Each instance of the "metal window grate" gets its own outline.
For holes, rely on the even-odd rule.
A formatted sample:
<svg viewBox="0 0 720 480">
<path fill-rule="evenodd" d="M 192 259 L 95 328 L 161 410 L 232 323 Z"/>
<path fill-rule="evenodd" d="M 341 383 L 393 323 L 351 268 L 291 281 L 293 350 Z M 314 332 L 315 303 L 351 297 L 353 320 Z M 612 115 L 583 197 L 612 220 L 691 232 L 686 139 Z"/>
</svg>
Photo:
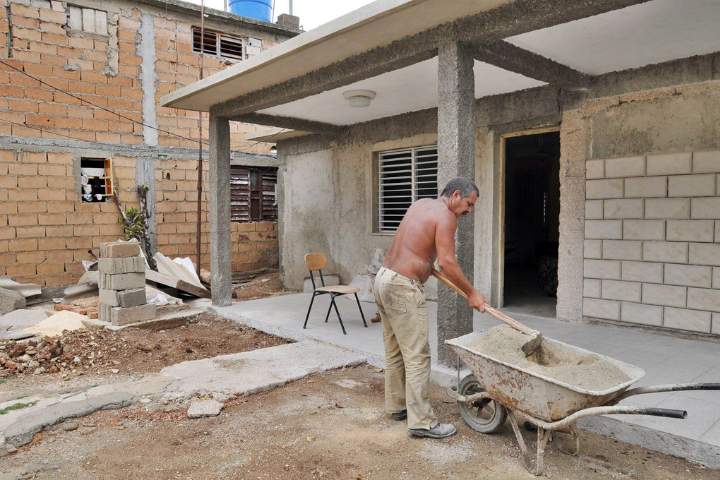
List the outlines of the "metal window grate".
<svg viewBox="0 0 720 480">
<path fill-rule="evenodd" d="M 416 200 L 423 198 L 436 198 L 438 193 L 437 180 L 437 148 L 433 146 L 380 152 L 378 159 L 378 220 L 377 231 L 382 232 L 392 232 L 396 231 L 410 204 Z"/>
</svg>

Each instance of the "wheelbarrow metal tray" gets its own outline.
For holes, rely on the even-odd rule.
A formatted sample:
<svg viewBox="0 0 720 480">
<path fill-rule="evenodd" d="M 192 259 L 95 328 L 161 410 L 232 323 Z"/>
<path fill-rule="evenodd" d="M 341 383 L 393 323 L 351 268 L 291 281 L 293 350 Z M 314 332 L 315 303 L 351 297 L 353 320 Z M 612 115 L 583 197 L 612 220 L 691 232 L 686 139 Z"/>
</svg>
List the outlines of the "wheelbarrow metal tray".
<svg viewBox="0 0 720 480">
<path fill-rule="evenodd" d="M 627 376 L 627 380 L 602 390 L 591 390 L 556 379 L 497 359 L 485 352 L 478 350 L 475 344 L 479 336 L 484 335 L 488 332 L 474 332 L 467 335 L 446 341 L 470 369 L 490 396 L 505 406 L 542 420 L 549 422 L 560 420 L 578 411 L 586 408 L 606 405 L 645 375 L 644 370 L 633 365 L 552 339 L 543 338 L 544 346 L 552 346 L 584 356 L 589 355 L 597 358 L 599 362 L 607 362 L 618 368 Z"/>
</svg>

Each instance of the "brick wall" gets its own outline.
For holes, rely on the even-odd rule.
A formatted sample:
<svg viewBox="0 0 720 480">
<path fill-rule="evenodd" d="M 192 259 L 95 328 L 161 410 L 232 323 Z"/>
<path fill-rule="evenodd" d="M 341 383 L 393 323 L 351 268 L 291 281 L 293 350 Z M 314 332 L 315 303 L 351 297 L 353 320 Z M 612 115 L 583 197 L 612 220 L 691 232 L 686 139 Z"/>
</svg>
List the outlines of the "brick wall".
<svg viewBox="0 0 720 480">
<path fill-rule="evenodd" d="M 720 334 L 720 150 L 682 153 L 644 155 L 621 158 L 593 159 L 586 163 L 586 183 L 583 315 L 591 317 L 708 333 Z"/>
<path fill-rule="evenodd" d="M 156 177 L 156 202 L 157 242 L 158 250 L 167 255 L 176 256 L 189 256 L 195 261 L 196 244 L 197 198 L 197 170 L 194 162 L 168 159 L 157 162 Z M 231 222 L 231 231 L 232 271 L 237 272 L 254 270 L 266 267 L 277 267 L 279 263 L 277 235 L 277 224 L 273 222 L 259 222 L 243 223 Z M 203 179 L 204 189 L 202 206 L 201 245 L 202 266 L 209 269 L 209 224 L 207 219 L 208 205 L 207 201 L 208 177 L 208 165 L 205 161 Z"/>
<path fill-rule="evenodd" d="M 117 211 L 113 203 L 81 203 L 73 164 L 76 158 L 72 153 L 0 150 L 0 275 L 7 275 L 21 282 L 33 282 L 48 286 L 58 286 L 74 283 L 84 271 L 80 261 L 93 259 L 87 250 L 96 249 L 101 243 L 117 239 L 121 234 Z M 133 158 L 116 156 L 113 160 L 115 167 L 115 175 L 121 202 L 130 206 L 137 205 L 134 194 L 128 191 L 128 186 L 134 184 L 135 162 Z"/>
</svg>

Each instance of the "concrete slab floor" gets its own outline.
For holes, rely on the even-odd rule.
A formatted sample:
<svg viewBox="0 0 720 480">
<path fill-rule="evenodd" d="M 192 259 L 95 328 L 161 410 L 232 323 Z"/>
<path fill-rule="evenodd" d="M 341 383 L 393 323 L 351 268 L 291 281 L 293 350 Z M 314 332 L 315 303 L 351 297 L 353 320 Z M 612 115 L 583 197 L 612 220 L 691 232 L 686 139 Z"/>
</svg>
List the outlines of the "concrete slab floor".
<svg viewBox="0 0 720 480">
<path fill-rule="evenodd" d="M 571 323 L 513 312 L 513 317 L 542 332 L 547 336 L 642 367 L 647 375 L 636 385 L 641 386 L 659 384 L 701 382 L 720 382 L 720 370 L 717 363 L 720 358 L 720 343 L 706 340 L 682 338 L 647 330 L 605 324 Z M 384 367 L 384 357 L 382 339 L 382 325 L 370 323 L 364 328 L 354 299 L 342 297 L 336 301 L 348 333 L 344 336 L 333 311 L 327 324 L 324 320 L 330 299 L 321 297 L 316 299 L 306 330 L 302 328 L 310 298 L 310 294 L 292 294 L 236 303 L 229 307 L 213 308 L 220 315 L 269 333 L 298 340 L 310 338 L 353 350 L 366 356 L 372 365 Z M 583 423 L 582 427 L 616 436 L 614 431 L 627 425 L 634 435 L 624 434 L 623 439 L 632 443 L 641 443 L 644 437 L 636 432 L 646 429 L 669 434 L 648 447 L 720 468 L 720 393 L 711 391 L 697 391 L 654 394 L 627 399 L 624 404 L 686 409 L 689 416 L 685 421 L 644 416 L 613 416 L 617 421 L 602 422 L 608 417 L 595 417 L 597 421 Z M 433 361 L 433 379 L 439 383 L 454 383 L 456 372 L 438 365 L 435 344 L 435 321 L 437 308 L 435 302 L 428 302 L 431 350 Z M 498 324 L 492 317 L 475 313 L 474 330 L 483 330 Z M 376 308 L 373 303 L 361 302 L 367 320 L 376 314 Z M 695 451 L 702 452 L 693 457 Z"/>
</svg>

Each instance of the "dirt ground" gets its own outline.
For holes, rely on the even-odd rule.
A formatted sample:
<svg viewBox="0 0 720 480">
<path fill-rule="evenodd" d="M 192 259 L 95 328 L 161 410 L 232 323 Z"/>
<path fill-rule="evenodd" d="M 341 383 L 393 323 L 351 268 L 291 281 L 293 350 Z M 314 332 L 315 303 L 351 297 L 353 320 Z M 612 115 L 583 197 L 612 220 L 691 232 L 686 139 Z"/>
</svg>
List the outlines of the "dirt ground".
<svg viewBox="0 0 720 480">
<path fill-rule="evenodd" d="M 152 330 L 129 328 L 114 332 L 107 330 L 79 330 L 66 333 L 59 338 L 62 343 L 62 353 L 54 363 L 60 368 L 53 373 L 48 367 L 43 374 L 34 374 L 29 371 L 22 374 L 3 368 L 0 361 L 0 402 L 6 393 L 53 383 L 63 380 L 66 387 L 77 384 L 106 382 L 107 377 L 123 378 L 129 375 L 156 372 L 167 366 L 180 362 L 269 347 L 286 343 L 284 339 L 268 335 L 256 330 L 233 323 L 213 314 L 202 313 L 195 324 L 164 330 Z M 9 351 L 16 342 L 4 342 L 4 351 Z"/>
<path fill-rule="evenodd" d="M 280 388 L 229 402 L 219 417 L 194 420 L 186 419 L 184 410 L 151 412 L 138 408 L 102 412 L 74 421 L 68 421 L 36 436 L 33 443 L 0 460 L 0 479 L 216 479 L 398 479 L 471 479 L 506 480 L 535 478 L 524 471 L 509 426 L 498 435 L 483 435 L 470 430 L 460 419 L 456 405 L 448 400 L 440 388 L 433 388 L 432 395 L 438 415 L 458 425 L 458 434 L 444 441 L 409 438 L 404 422 L 395 422 L 383 415 L 383 376 L 373 368 L 361 366 L 313 376 Z M 580 457 L 561 454 L 552 444 L 546 454 L 547 478 L 568 480 L 625 479 L 719 479 L 720 474 L 683 461 L 588 433 L 582 433 Z"/>
</svg>

